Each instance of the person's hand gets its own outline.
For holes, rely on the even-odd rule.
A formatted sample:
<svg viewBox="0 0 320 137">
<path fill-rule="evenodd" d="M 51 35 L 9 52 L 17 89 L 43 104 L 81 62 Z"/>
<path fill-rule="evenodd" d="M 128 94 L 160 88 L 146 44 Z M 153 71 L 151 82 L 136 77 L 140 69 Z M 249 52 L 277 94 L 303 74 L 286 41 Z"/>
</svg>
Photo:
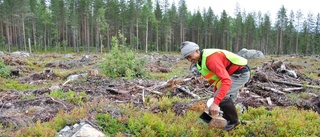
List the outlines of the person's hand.
<svg viewBox="0 0 320 137">
<path fill-rule="evenodd" d="M 215 116 L 219 114 L 219 106 L 214 103 L 213 102 L 209 108 L 209 114 L 213 116 Z"/>
</svg>

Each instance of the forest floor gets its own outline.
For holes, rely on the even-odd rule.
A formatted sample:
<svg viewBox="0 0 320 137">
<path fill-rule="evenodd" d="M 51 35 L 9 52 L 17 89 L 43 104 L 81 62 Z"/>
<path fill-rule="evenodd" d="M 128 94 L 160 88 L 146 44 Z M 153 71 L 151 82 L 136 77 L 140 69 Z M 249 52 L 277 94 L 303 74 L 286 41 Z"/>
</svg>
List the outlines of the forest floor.
<svg viewBox="0 0 320 137">
<path fill-rule="evenodd" d="M 13 126 L 17 128 L 27 125 L 38 120 L 45 122 L 55 117 L 60 110 L 69 111 L 81 105 L 72 94 L 66 97 L 59 97 L 49 96 L 49 93 L 57 91 L 58 88 L 63 92 L 74 91 L 76 97 L 81 95 L 80 100 L 85 103 L 96 102 L 103 100 L 107 100 L 115 104 L 122 104 L 133 103 L 135 106 L 155 112 L 161 111 L 159 107 L 146 107 L 144 103 L 146 99 L 157 98 L 165 96 L 192 100 L 188 103 L 178 102 L 173 105 L 174 112 L 180 115 L 191 109 L 196 109 L 200 111 L 205 109 L 205 101 L 210 98 L 213 93 L 212 88 L 201 76 L 193 74 L 189 68 L 189 64 L 186 60 L 182 60 L 181 55 L 152 53 L 146 55 L 148 58 L 146 69 L 150 70 L 151 74 L 154 78 L 150 79 L 134 79 L 130 80 L 122 79 L 113 79 L 103 76 L 100 72 L 98 64 L 101 59 L 104 55 L 100 54 L 94 55 L 80 55 L 72 54 L 64 55 L 60 54 L 32 55 L 28 57 L 13 57 L 9 55 L 4 55 L 0 57 L 7 65 L 12 67 L 12 78 L 8 79 L 1 78 L 0 86 L 0 124 L 4 127 Z M 295 106 L 301 109 L 312 110 L 320 113 L 320 101 L 319 93 L 320 83 L 319 78 L 320 74 L 319 57 L 269 56 L 263 59 L 250 59 L 249 64 L 252 75 L 250 81 L 241 90 L 236 103 L 244 108 L 265 106 L 268 110 L 277 106 L 282 107 Z M 85 93 L 82 97 L 80 92 Z M 107 111 L 115 111 L 111 109 Z"/>
</svg>

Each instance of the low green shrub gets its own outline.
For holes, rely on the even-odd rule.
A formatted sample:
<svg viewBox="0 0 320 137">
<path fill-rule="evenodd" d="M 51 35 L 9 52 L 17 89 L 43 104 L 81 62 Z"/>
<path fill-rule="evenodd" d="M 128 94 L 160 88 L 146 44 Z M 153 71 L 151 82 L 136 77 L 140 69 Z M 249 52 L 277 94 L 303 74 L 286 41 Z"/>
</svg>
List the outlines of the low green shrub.
<svg viewBox="0 0 320 137">
<path fill-rule="evenodd" d="M 84 105 L 84 101 L 85 103 L 89 98 L 89 97 L 85 92 L 85 91 L 77 93 L 77 92 L 72 91 L 64 92 L 60 89 L 57 90 L 49 93 L 48 95 L 52 97 L 62 99 L 67 101 L 65 102 L 71 103 L 75 105 L 79 105 L 80 106 Z"/>
<path fill-rule="evenodd" d="M 48 128 L 48 126 L 44 126 L 44 124 L 42 124 L 41 125 L 40 120 L 38 120 L 35 125 L 36 126 L 30 127 L 28 127 L 18 131 L 17 133 L 17 137 L 52 137 L 56 135 L 56 130 L 49 126 Z"/>
<path fill-rule="evenodd" d="M 97 124 L 102 127 L 102 128 L 107 135 L 113 135 L 120 132 L 126 132 L 127 130 L 125 125 L 120 122 L 116 119 L 112 118 L 113 117 L 109 114 L 108 113 L 104 114 L 101 114 L 101 113 L 96 116 Z"/>
<path fill-rule="evenodd" d="M 12 68 L 10 66 L 6 66 L 3 61 L 0 61 L 0 77 L 5 78 L 9 77 L 10 76 L 11 70 Z"/>
<path fill-rule="evenodd" d="M 76 109 L 71 110 L 73 111 L 67 112 L 60 110 L 59 111 L 55 118 L 53 119 L 54 123 L 53 125 L 54 125 L 57 130 L 61 130 L 64 126 L 69 125 L 75 124 L 77 122 L 81 119 L 85 117 L 87 113 L 87 108 L 74 108 Z"/>
<path fill-rule="evenodd" d="M 109 77 L 115 78 L 116 77 L 124 77 L 128 79 L 131 79 L 137 77 L 145 77 L 147 76 L 147 72 L 145 68 L 146 59 L 138 56 L 137 55 L 133 50 L 131 50 L 123 45 L 120 45 L 118 41 L 117 37 L 112 37 L 112 48 L 108 55 L 104 58 L 104 60 L 100 65 L 100 67 L 102 71 L 102 73 Z M 121 34 L 119 38 L 123 37 Z"/>
<path fill-rule="evenodd" d="M 22 84 L 17 81 L 9 79 L 7 79 L 2 82 L 0 82 L 0 89 L 6 90 L 13 89 L 20 91 L 22 91 L 34 89 L 39 88 L 35 85 L 27 84 Z"/>
</svg>

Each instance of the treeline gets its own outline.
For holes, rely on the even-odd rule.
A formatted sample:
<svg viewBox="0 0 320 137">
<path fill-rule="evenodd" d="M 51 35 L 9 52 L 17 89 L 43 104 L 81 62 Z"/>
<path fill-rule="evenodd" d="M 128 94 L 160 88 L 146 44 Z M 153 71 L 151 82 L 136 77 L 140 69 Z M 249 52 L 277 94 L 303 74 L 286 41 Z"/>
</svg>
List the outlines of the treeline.
<svg viewBox="0 0 320 137">
<path fill-rule="evenodd" d="M 264 54 L 299 54 L 308 55 L 320 53 L 320 15 L 311 13 L 304 16 L 301 10 L 295 11 L 289 11 L 283 6 L 279 8 L 276 17 L 275 22 L 271 22 L 270 15 L 266 13 L 256 12 L 247 13 L 240 9 L 239 5 L 235 5 L 235 15 L 229 15 L 224 11 L 220 13 L 214 13 L 211 8 L 193 11 L 188 10 L 185 0 L 179 0 L 179 2 L 170 4 L 168 0 L 59 0 L 0 0 L 0 50 L 11 52 L 17 50 L 45 52 L 47 51 L 62 52 L 94 52 L 109 51 L 111 47 L 111 38 L 114 36 L 124 35 L 120 42 L 134 50 L 146 52 L 157 51 L 179 51 L 179 46 L 181 42 L 186 40 L 193 41 L 199 44 L 201 48 L 218 48 L 225 49 L 237 52 L 242 48 L 261 50 Z"/>
</svg>

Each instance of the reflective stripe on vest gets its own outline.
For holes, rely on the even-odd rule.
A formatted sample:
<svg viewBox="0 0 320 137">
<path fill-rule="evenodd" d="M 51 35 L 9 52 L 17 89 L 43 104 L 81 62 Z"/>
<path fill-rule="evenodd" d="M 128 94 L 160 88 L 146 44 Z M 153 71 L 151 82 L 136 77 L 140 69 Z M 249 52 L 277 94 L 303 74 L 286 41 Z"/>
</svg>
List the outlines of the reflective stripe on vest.
<svg viewBox="0 0 320 137">
<path fill-rule="evenodd" d="M 199 71 L 210 84 L 214 85 L 215 89 L 219 88 L 221 85 L 221 81 L 219 77 L 208 69 L 206 65 L 206 60 L 208 56 L 212 54 L 217 52 L 218 53 L 224 54 L 229 61 L 234 64 L 241 66 L 247 65 L 247 59 L 243 58 L 244 57 L 238 56 L 238 55 L 226 50 L 218 49 L 203 49 L 201 64 L 201 67 L 198 63 L 197 66 L 197 67 Z"/>
</svg>

